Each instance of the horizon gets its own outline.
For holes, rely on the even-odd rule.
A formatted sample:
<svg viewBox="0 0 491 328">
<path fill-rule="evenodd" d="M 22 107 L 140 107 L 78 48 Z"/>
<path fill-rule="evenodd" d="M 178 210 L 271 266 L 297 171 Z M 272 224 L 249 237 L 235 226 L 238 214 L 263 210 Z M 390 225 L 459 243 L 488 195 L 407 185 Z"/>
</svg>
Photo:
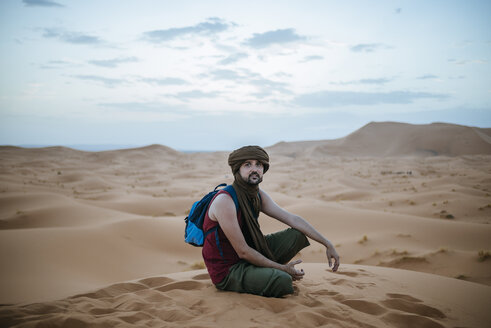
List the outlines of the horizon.
<svg viewBox="0 0 491 328">
<path fill-rule="evenodd" d="M 231 151 L 234 149 L 201 149 L 203 150 L 195 149 L 180 149 L 174 148 L 168 145 L 157 143 L 151 144 L 132 145 L 128 144 L 44 144 L 36 144 L 0 145 L 0 147 L 7 147 L 9 146 L 25 148 L 38 148 L 59 147 L 63 147 L 81 151 L 92 152 L 98 152 L 129 149 L 137 149 L 155 145 L 167 147 L 179 152 L 186 153 L 200 153 L 223 152 Z M 387 121 L 372 121 L 353 131 L 346 135 L 339 138 L 329 139 L 292 140 L 289 141 L 281 140 L 269 145 L 259 145 L 265 148 L 272 147 L 280 143 L 286 142 L 287 143 L 304 142 L 327 141 L 341 139 L 346 137 L 362 129 L 368 125 L 373 124 L 391 123 L 400 124 L 405 124 L 417 126 L 422 125 L 444 124 L 474 128 L 480 128 L 482 127 L 460 125 L 446 122 L 433 122 L 426 124 L 412 124 L 403 122 Z M 490 127 L 485 127 L 482 129 L 491 129 L 491 125 Z"/>
<path fill-rule="evenodd" d="M 491 22 L 487 14 L 491 11 L 491 2 L 477 0 L 464 2 L 431 1 L 379 1 L 375 4 L 357 0 L 346 2 L 309 0 L 301 3 L 278 1 L 250 1 L 245 5 L 217 0 L 202 2 L 190 0 L 172 3 L 149 0 L 110 2 L 71 2 L 64 0 L 17 0 L 0 2 L 0 66 L 3 74 L 0 80 L 0 144 L 21 145 L 138 145 L 161 144 L 176 149 L 203 151 L 234 149 L 244 144 L 272 145 L 280 141 L 327 140 L 341 138 L 372 121 L 393 121 L 411 124 L 429 124 L 434 121 L 484 128 L 491 126 Z"/>
</svg>

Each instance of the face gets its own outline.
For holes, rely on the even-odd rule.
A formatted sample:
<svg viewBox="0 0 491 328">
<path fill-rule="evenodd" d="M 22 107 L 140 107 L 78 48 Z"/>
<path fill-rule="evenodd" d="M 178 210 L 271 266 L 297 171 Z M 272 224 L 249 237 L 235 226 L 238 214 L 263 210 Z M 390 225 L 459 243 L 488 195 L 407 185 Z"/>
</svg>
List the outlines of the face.
<svg viewBox="0 0 491 328">
<path fill-rule="evenodd" d="M 239 172 L 243 180 L 249 184 L 254 185 L 256 185 L 263 181 L 263 176 L 264 168 L 261 162 L 256 160 L 246 160 L 241 166 Z"/>
</svg>

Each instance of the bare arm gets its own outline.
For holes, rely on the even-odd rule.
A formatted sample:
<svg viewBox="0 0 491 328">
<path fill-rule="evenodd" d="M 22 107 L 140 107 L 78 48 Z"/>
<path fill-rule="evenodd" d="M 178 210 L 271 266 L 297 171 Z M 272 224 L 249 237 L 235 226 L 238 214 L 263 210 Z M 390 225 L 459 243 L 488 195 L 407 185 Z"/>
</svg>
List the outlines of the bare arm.
<svg viewBox="0 0 491 328">
<path fill-rule="evenodd" d="M 302 278 L 304 274 L 302 270 L 296 270 L 294 266 L 302 261 L 297 260 L 284 265 L 273 261 L 267 258 L 248 245 L 244 237 L 237 220 L 236 209 L 232 198 L 226 194 L 220 194 L 215 199 L 210 207 L 208 212 L 210 219 L 218 222 L 221 228 L 227 237 L 240 258 L 245 260 L 257 266 L 275 268 L 286 272 L 291 275 L 294 280 L 298 280 Z"/>
<path fill-rule="evenodd" d="M 330 268 L 332 265 L 332 271 L 337 271 L 340 263 L 339 260 L 339 256 L 331 242 L 315 229 L 313 226 L 300 216 L 293 214 L 285 210 L 276 204 L 267 193 L 260 189 L 260 191 L 262 202 L 262 211 L 269 216 L 274 218 L 303 233 L 308 237 L 318 242 L 326 247 L 326 254 Z M 332 264 L 332 260 L 334 260 L 334 267 Z"/>
</svg>

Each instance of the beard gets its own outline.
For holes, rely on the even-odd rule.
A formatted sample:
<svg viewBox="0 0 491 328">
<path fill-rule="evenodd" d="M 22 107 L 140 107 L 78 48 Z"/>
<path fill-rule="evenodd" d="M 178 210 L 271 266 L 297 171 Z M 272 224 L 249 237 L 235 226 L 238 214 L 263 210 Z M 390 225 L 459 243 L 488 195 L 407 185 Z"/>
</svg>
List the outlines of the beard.
<svg viewBox="0 0 491 328">
<path fill-rule="evenodd" d="M 263 181 L 263 178 L 257 173 L 253 172 L 246 178 L 248 179 L 244 179 L 245 181 L 246 182 L 251 185 L 257 185 Z"/>
</svg>

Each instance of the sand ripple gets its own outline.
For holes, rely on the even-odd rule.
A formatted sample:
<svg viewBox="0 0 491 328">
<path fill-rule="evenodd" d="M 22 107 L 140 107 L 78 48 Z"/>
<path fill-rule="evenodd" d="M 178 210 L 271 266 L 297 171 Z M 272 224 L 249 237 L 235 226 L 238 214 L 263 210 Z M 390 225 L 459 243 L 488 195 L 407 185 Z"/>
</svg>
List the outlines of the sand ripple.
<svg viewBox="0 0 491 328">
<path fill-rule="evenodd" d="M 408 274 L 402 270 L 349 266 L 344 274 L 328 273 L 325 264 L 306 264 L 305 268 L 310 277 L 298 282 L 295 287 L 296 291 L 294 295 L 279 299 L 219 291 L 212 285 L 206 272 L 202 270 L 154 277 L 114 284 L 98 290 L 56 301 L 21 305 L 5 305 L 0 307 L 0 326 L 5 327 L 202 327 L 249 327 L 253 326 L 272 327 L 447 327 L 464 323 L 469 327 L 479 327 L 489 318 L 489 314 L 477 313 L 471 304 L 460 304 L 461 308 L 449 310 L 447 302 L 472 294 L 480 302 L 491 296 L 491 288 L 478 292 L 479 285 L 458 281 L 453 286 L 455 292 L 438 299 L 429 293 L 414 292 L 410 285 L 424 281 L 438 279 L 438 284 L 453 284 L 452 280 L 441 282 L 443 278 L 421 273 Z M 387 275 L 397 278 L 398 281 L 388 281 Z"/>
</svg>

